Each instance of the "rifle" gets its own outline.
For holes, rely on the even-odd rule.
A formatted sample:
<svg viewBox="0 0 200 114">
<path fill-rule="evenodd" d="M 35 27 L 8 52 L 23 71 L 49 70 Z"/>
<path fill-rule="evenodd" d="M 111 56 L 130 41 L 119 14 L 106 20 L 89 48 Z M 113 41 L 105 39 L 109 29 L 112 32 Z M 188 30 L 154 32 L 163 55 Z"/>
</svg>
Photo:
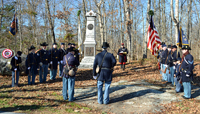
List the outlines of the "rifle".
<svg viewBox="0 0 200 114">
<path fill-rule="evenodd" d="M 41 62 L 42 62 L 41 49 L 40 50 L 40 58 Z M 41 65 L 42 70 L 42 72 L 44 72 L 43 67 Z M 40 64 L 39 63 L 39 68 L 40 68 Z M 41 69 L 40 69 L 40 70 L 41 70 Z"/>
<path fill-rule="evenodd" d="M 14 82 L 16 81 L 17 83 L 16 76 L 16 69 L 15 72 L 15 78 Z M 15 60 L 15 68 L 16 66 L 16 58 Z M 14 85 L 15 85 L 16 84 L 14 84 Z"/>
<path fill-rule="evenodd" d="M 53 62 L 53 46 L 52 44 L 51 55 L 51 61 Z M 53 63 L 51 65 L 51 70 L 53 70 Z"/>
<path fill-rule="evenodd" d="M 28 51 L 28 67 L 30 67 L 30 59 L 29 48 Z M 28 69 L 29 71 L 29 75 L 30 77 L 31 73 L 30 69 Z"/>
</svg>

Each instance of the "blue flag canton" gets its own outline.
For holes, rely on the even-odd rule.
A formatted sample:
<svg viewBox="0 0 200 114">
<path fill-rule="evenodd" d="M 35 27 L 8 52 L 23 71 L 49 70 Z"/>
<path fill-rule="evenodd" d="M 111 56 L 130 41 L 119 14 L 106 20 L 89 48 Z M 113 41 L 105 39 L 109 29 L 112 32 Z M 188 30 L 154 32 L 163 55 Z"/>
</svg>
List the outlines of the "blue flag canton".
<svg viewBox="0 0 200 114">
<path fill-rule="evenodd" d="M 188 41 L 185 34 L 184 33 L 182 29 L 182 45 L 189 45 Z"/>
<path fill-rule="evenodd" d="M 9 32 L 11 35 L 15 35 L 17 33 L 18 25 L 18 21 L 16 17 L 15 19 L 15 14 L 12 22 L 13 23 L 11 23 Z M 15 28 L 15 26 L 16 26 L 16 27 Z"/>
<path fill-rule="evenodd" d="M 186 36 L 183 31 L 181 27 L 180 27 L 177 41 L 177 47 L 178 45 L 181 49 L 183 45 L 188 45 L 189 47 L 189 44 Z"/>
</svg>

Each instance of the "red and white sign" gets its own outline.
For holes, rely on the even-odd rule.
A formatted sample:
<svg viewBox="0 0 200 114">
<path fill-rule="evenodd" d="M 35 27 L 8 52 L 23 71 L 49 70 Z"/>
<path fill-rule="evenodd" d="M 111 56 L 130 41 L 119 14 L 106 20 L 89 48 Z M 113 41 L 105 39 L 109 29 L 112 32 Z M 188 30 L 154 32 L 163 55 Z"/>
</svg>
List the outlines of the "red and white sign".
<svg viewBox="0 0 200 114">
<path fill-rule="evenodd" d="M 8 59 L 12 57 L 13 55 L 13 51 L 10 49 L 5 49 L 4 51 L 3 49 L 2 56 L 6 59 Z"/>
</svg>

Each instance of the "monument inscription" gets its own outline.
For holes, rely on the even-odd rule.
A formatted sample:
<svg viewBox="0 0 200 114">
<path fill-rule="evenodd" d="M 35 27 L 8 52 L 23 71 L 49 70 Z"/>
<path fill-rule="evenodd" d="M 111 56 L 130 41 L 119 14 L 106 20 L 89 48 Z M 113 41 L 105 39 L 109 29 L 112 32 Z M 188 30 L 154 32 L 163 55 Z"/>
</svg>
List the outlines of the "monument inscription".
<svg viewBox="0 0 200 114">
<path fill-rule="evenodd" d="M 88 27 L 89 30 L 92 30 L 93 28 L 93 24 L 89 24 Z"/>
<path fill-rule="evenodd" d="M 86 55 L 87 56 L 94 56 L 94 47 L 85 47 L 86 49 L 85 48 L 86 52 L 85 51 Z"/>
</svg>

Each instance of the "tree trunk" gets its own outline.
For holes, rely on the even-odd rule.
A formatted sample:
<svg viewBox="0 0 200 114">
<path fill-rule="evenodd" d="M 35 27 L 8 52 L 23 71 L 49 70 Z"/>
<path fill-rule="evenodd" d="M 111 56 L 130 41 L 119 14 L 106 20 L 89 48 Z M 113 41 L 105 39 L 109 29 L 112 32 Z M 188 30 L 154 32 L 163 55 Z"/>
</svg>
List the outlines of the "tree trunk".
<svg viewBox="0 0 200 114">
<path fill-rule="evenodd" d="M 20 51 L 22 51 L 22 26 L 21 28 L 22 24 L 21 11 L 21 5 L 20 1 L 22 0 L 18 0 L 19 4 L 19 11 L 18 15 L 19 23 L 18 28 L 19 26 L 19 30 L 20 44 Z"/>
<path fill-rule="evenodd" d="M 86 19 L 86 9 L 85 5 L 86 3 L 85 2 L 87 1 L 83 0 L 82 0 L 83 4 L 83 18 L 84 16 L 83 20 L 84 18 L 83 27 L 83 33 L 82 31 L 83 35 L 82 39 L 83 37 L 83 43 L 85 40 L 86 35 L 85 37 L 86 34 L 86 22 L 87 24 Z"/>
<path fill-rule="evenodd" d="M 121 0 L 119 0 L 120 13 L 120 37 L 121 43 L 125 42 L 123 41 L 123 37 L 122 24 L 122 13 L 121 8 L 122 10 L 121 5 Z"/>
<path fill-rule="evenodd" d="M 147 13 L 147 18 L 146 25 L 145 34 L 145 38 L 143 38 L 143 59 L 146 58 L 147 58 L 147 31 L 146 31 L 148 27 L 149 20 L 149 16 L 148 13 L 150 9 L 151 5 L 151 0 L 148 0 Z"/>
<path fill-rule="evenodd" d="M 3 14 L 3 0 L 1 0 L 1 4 L 2 2 L 1 6 L 2 4 L 1 8 L 0 21 L 0 33 L 1 31 L 2 20 Z"/>
<path fill-rule="evenodd" d="M 192 0 L 188 0 L 187 4 L 188 6 L 187 20 L 187 36 L 188 42 L 190 45 L 191 47 L 190 40 L 190 31 L 191 27 L 190 29 L 191 17 L 191 10 Z"/>
<path fill-rule="evenodd" d="M 179 0 L 176 0 L 175 13 L 175 19 L 174 17 L 173 4 L 173 0 L 171 0 L 171 17 L 175 24 L 175 38 L 177 43 L 178 36 L 179 22 Z"/>
<path fill-rule="evenodd" d="M 47 13 L 50 29 L 51 29 L 52 39 L 52 44 L 56 42 L 54 31 L 54 27 L 52 23 L 50 11 L 49 6 L 48 0 L 45 0 L 46 6 L 45 4 Z"/>
</svg>

